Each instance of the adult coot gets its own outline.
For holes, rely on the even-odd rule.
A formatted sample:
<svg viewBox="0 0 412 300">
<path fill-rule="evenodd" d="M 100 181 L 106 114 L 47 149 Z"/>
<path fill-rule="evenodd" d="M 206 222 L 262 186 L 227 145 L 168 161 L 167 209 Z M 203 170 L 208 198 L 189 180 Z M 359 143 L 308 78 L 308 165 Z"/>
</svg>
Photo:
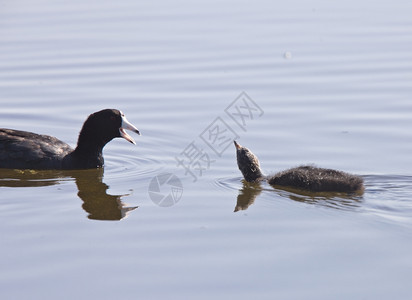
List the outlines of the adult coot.
<svg viewBox="0 0 412 300">
<path fill-rule="evenodd" d="M 102 152 L 104 146 L 114 138 L 121 137 L 134 144 L 136 143 L 131 136 L 124 129 L 130 130 L 140 135 L 138 129 L 128 121 L 121 111 L 114 109 L 105 109 L 90 115 L 84 123 L 79 135 L 77 146 L 74 150 L 67 144 L 54 137 L 45 135 L 41 135 L 30 132 L 8 129 L 0 129 L 0 168 L 27 169 L 89 169 L 102 167 L 104 163 Z"/>
<path fill-rule="evenodd" d="M 283 171 L 271 176 L 264 176 L 260 168 L 260 164 L 258 158 L 247 148 L 240 145 L 235 141 L 234 142 L 236 149 L 238 166 L 243 175 L 245 180 L 249 182 L 258 182 L 266 179 L 270 185 L 277 186 L 282 186 L 296 188 L 316 192 L 346 192 L 348 193 L 362 191 L 363 189 L 363 181 L 360 177 L 340 171 L 310 166 L 301 166 Z"/>
</svg>

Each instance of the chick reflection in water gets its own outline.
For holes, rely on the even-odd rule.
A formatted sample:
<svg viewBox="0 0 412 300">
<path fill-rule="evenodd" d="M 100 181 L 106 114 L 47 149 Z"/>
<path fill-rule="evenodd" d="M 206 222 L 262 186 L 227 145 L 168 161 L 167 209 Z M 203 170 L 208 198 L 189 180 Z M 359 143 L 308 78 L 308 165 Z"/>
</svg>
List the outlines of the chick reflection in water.
<svg viewBox="0 0 412 300">
<path fill-rule="evenodd" d="M 58 185 L 65 181 L 75 180 L 78 190 L 77 194 L 83 202 L 82 208 L 88 213 L 88 218 L 96 220 L 120 220 L 125 217 L 128 213 L 138 207 L 126 207 L 121 198 L 128 195 L 111 195 L 107 193 L 109 186 L 102 182 L 104 169 L 98 169 L 71 171 L 58 171 L 54 170 L 44 171 L 2 169 L 0 172 L 0 186 L 9 187 L 34 187 Z"/>
<path fill-rule="evenodd" d="M 260 194 L 262 192 L 262 188 L 260 184 L 261 183 L 250 183 L 244 180 L 243 181 L 243 186 L 239 191 L 239 193 L 237 197 L 237 203 L 234 212 L 236 212 L 240 210 L 246 210 L 249 206 L 253 204 L 255 200 Z"/>
</svg>

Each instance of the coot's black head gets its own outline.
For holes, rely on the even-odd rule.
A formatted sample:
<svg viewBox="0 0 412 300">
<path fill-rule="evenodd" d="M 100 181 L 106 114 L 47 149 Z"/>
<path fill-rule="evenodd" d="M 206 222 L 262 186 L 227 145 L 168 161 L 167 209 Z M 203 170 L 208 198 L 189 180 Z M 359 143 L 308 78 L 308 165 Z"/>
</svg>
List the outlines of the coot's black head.
<svg viewBox="0 0 412 300">
<path fill-rule="evenodd" d="M 82 148 L 86 147 L 93 151 L 95 147 L 100 150 L 109 142 L 114 138 L 121 137 L 134 144 L 135 144 L 134 139 L 124 130 L 130 130 L 140 135 L 139 130 L 129 122 L 121 111 L 114 109 L 105 109 L 91 114 L 84 123 L 79 135 L 78 144 L 78 148 Z"/>
<path fill-rule="evenodd" d="M 245 180 L 249 182 L 253 182 L 262 179 L 263 175 L 260 169 L 260 164 L 258 158 L 247 148 L 240 145 L 234 140 L 234 144 L 236 148 L 238 166 L 243 175 Z"/>
</svg>

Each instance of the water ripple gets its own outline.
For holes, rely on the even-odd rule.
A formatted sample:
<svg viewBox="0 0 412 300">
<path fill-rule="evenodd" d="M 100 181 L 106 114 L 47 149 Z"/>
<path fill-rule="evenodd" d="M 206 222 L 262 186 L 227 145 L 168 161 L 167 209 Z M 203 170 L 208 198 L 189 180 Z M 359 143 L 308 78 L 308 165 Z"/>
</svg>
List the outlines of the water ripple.
<svg viewBox="0 0 412 300">
<path fill-rule="evenodd" d="M 162 162 L 158 160 L 153 158 L 142 157 L 138 157 L 131 155 L 124 154 L 116 156 L 107 155 L 106 162 L 105 177 L 110 179 L 141 178 L 150 178 L 154 176 L 160 172 L 164 167 Z"/>
</svg>

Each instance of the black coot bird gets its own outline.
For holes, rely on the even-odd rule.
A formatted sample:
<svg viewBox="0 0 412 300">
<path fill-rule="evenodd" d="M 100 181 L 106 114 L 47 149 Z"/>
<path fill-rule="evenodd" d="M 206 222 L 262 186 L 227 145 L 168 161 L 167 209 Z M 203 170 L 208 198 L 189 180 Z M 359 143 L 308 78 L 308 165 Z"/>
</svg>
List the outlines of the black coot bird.
<svg viewBox="0 0 412 300">
<path fill-rule="evenodd" d="M 312 166 L 302 166 L 293 168 L 283 171 L 271 176 L 264 176 L 260 168 L 260 164 L 258 158 L 247 148 L 240 145 L 235 141 L 234 142 L 237 153 L 237 161 L 239 169 L 247 182 L 257 182 L 267 180 L 270 185 L 275 186 L 279 186 L 295 188 L 315 192 L 347 192 L 345 193 L 359 192 L 363 192 L 363 180 L 358 176 L 331 169 L 320 168 Z"/>
<path fill-rule="evenodd" d="M 114 109 L 105 109 L 91 114 L 84 123 L 78 138 L 77 146 L 74 150 L 67 144 L 54 137 L 45 135 L 41 135 L 30 132 L 8 129 L 0 129 L 0 168 L 17 169 L 31 169 L 40 170 L 63 169 L 67 170 L 78 169 L 89 169 L 102 167 L 104 163 L 102 152 L 104 146 L 114 138 L 121 137 L 134 144 L 135 140 L 124 130 L 130 130 L 140 135 L 139 130 L 129 122 L 121 111 Z"/>
</svg>

